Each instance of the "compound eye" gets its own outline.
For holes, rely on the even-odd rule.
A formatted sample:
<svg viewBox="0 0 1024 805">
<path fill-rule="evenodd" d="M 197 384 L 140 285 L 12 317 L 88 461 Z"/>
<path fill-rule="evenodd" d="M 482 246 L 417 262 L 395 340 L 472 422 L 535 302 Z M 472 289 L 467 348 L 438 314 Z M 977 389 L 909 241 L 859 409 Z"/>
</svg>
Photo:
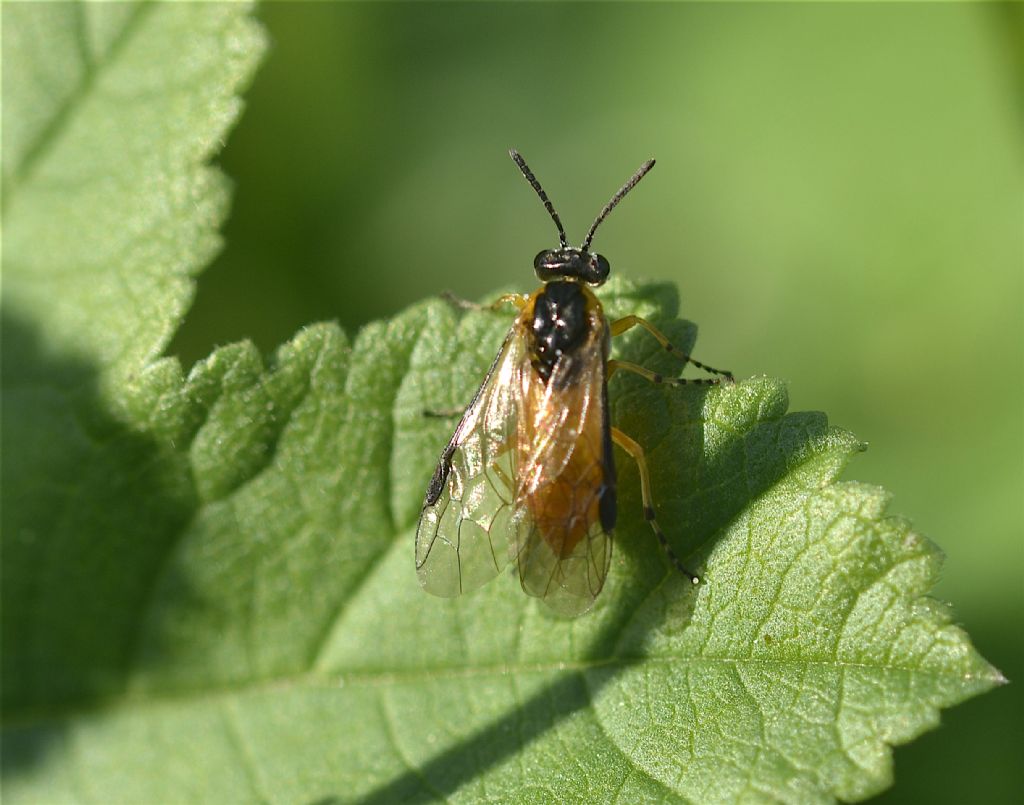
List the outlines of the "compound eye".
<svg viewBox="0 0 1024 805">
<path fill-rule="evenodd" d="M 592 256 L 590 263 L 591 270 L 594 277 L 597 282 L 604 282 L 608 277 L 610 273 L 610 265 L 606 259 L 598 254 Z"/>
<path fill-rule="evenodd" d="M 539 275 L 549 273 L 555 268 L 558 261 L 556 253 L 552 250 L 543 250 L 536 255 L 534 262 L 535 272 Z"/>
</svg>

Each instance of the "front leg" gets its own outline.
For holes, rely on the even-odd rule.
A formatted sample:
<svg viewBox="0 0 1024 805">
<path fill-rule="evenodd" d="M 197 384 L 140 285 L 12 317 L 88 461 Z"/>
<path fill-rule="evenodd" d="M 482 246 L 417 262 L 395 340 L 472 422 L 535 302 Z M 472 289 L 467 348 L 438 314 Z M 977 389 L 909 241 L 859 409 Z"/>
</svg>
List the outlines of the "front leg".
<svg viewBox="0 0 1024 805">
<path fill-rule="evenodd" d="M 479 311 L 484 310 L 497 311 L 507 304 L 511 304 L 521 311 L 528 305 L 529 295 L 512 293 L 503 295 L 488 305 L 482 305 L 462 298 L 449 291 L 443 291 L 439 296 L 458 309 Z"/>
</svg>

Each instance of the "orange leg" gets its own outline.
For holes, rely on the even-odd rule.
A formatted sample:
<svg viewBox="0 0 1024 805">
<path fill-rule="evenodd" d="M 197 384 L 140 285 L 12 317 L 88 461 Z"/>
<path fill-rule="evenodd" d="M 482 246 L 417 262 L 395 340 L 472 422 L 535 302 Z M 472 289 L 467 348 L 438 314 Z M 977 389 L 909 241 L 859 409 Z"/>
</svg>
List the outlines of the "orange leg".
<svg viewBox="0 0 1024 805">
<path fill-rule="evenodd" d="M 700 362 L 691 357 L 672 345 L 664 334 L 652 324 L 646 320 L 636 315 L 629 315 L 610 323 L 610 332 L 613 337 L 624 333 L 636 326 L 640 326 L 647 330 L 659 343 L 663 349 L 684 361 L 708 372 L 722 376 L 726 382 L 735 382 L 733 375 L 730 371 L 716 369 Z M 723 381 L 711 381 L 711 383 L 719 383 Z M 693 383 L 701 381 L 689 381 Z M 707 380 L 704 384 L 710 384 Z"/>
<path fill-rule="evenodd" d="M 723 378 L 689 378 L 667 377 L 632 362 L 613 359 L 609 359 L 606 364 L 606 376 L 610 379 L 615 372 L 620 369 L 634 373 L 656 384 L 665 384 L 677 386 L 692 385 L 721 385 Z M 732 381 L 731 374 L 727 379 Z"/>
<path fill-rule="evenodd" d="M 503 295 L 488 305 L 482 305 L 459 297 L 449 291 L 441 292 L 441 297 L 454 306 L 466 310 L 486 310 L 497 311 L 507 304 L 511 304 L 521 311 L 528 305 L 529 295 L 512 293 Z"/>
<path fill-rule="evenodd" d="M 649 472 L 643 448 L 635 441 L 617 428 L 611 427 L 611 436 L 613 441 L 629 454 L 637 464 L 640 477 L 644 519 L 649 523 L 672 565 L 694 584 L 698 584 L 701 579 L 684 567 L 672 548 L 657 522 L 653 499 Z"/>
</svg>

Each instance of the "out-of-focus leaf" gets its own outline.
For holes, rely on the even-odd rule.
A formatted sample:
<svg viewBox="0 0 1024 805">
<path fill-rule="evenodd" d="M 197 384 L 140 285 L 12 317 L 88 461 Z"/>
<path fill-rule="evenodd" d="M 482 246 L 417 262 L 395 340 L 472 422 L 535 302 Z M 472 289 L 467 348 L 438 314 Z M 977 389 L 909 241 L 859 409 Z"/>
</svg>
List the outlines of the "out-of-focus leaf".
<svg viewBox="0 0 1024 805">
<path fill-rule="evenodd" d="M 197 488 L 188 452 L 207 414 L 152 393 L 162 383 L 181 391 L 177 366 L 169 361 L 153 363 L 180 322 L 193 294 L 193 276 L 216 251 L 227 198 L 225 177 L 207 165 L 242 107 L 237 94 L 248 80 L 263 49 L 263 34 L 243 4 L 11 4 L 3 8 L 3 285 L 3 700 L 5 711 L 54 707 L 124 687 L 146 598 L 183 525 L 192 518 L 206 488 Z M 232 457 L 228 476 L 260 460 L 252 454 Z M 209 407 L 216 387 L 209 384 L 193 392 Z M 239 382 L 237 369 L 224 383 Z"/>
</svg>

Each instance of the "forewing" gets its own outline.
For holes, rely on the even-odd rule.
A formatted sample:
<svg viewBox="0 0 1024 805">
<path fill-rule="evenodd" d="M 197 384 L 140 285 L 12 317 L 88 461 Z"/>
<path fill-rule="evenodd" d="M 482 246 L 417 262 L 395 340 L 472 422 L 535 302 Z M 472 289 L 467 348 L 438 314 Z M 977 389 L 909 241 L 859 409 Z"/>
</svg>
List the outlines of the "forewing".
<svg viewBox="0 0 1024 805">
<path fill-rule="evenodd" d="M 610 564 L 616 488 L 614 467 L 610 453 L 605 384 L 604 328 L 595 326 L 587 342 L 557 364 L 542 395 L 532 399 L 524 393 L 519 432 L 521 461 L 516 496 L 516 551 L 521 584 L 527 593 L 541 598 L 559 614 L 577 615 L 590 608 L 604 584 Z"/>
<path fill-rule="evenodd" d="M 439 462 L 425 499 L 416 535 L 416 564 L 419 580 L 426 591 L 439 596 L 452 597 L 476 588 L 495 576 L 508 563 L 512 537 L 515 531 L 514 512 L 515 444 L 519 391 L 523 386 L 522 373 L 529 370 L 524 330 L 518 321 L 513 325 L 481 386 L 456 429 Z"/>
</svg>

